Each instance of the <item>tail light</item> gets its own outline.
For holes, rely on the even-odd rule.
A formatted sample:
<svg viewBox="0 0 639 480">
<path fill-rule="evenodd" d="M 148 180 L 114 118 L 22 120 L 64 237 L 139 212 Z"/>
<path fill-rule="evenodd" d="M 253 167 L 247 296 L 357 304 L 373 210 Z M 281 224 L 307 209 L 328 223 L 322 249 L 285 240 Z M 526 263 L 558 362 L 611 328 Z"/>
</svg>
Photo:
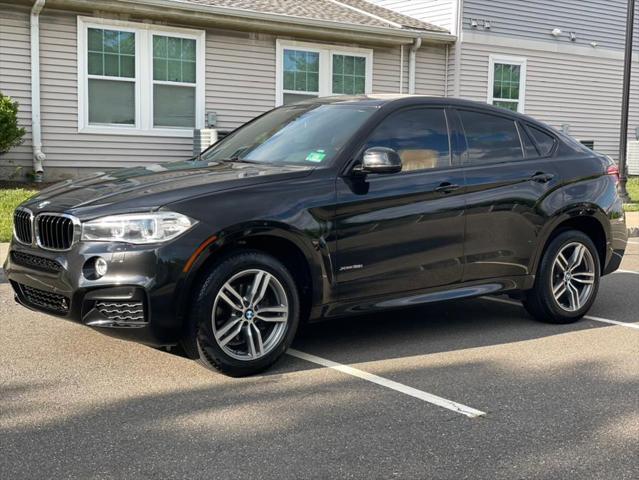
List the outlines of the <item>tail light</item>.
<svg viewBox="0 0 639 480">
<path fill-rule="evenodd" d="M 620 178 L 620 174 L 619 167 L 615 164 L 608 166 L 606 173 L 608 175 L 610 175 L 614 177 L 616 185 L 617 184 L 619 184 Z"/>
</svg>

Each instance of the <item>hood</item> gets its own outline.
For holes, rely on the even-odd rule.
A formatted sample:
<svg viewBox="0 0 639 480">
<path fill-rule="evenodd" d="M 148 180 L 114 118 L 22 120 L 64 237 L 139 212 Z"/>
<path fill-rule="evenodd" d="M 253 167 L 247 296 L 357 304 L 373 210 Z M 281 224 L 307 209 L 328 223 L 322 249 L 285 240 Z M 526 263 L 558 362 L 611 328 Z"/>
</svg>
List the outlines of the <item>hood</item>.
<svg viewBox="0 0 639 480">
<path fill-rule="evenodd" d="M 155 210 L 171 203 L 193 197 L 214 193 L 233 188 L 240 188 L 255 184 L 278 181 L 307 175 L 314 169 L 310 167 L 254 164 L 236 162 L 210 162 L 184 161 L 158 164 L 119 170 L 107 173 L 101 173 L 88 178 L 66 181 L 43 190 L 23 205 L 36 213 L 47 211 L 54 212 L 67 212 L 82 218 L 86 218 L 97 215 Z"/>
</svg>

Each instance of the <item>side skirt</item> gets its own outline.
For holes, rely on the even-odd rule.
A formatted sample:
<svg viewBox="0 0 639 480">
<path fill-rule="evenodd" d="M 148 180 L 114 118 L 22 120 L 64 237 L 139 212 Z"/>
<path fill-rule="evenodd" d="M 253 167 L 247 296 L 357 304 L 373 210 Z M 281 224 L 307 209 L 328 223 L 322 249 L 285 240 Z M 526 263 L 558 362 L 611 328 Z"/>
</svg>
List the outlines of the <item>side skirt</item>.
<svg viewBox="0 0 639 480">
<path fill-rule="evenodd" d="M 534 275 L 519 276 L 477 281 L 458 284 L 451 286 L 433 288 L 421 291 L 412 291 L 390 296 L 380 297 L 371 297 L 338 302 L 325 305 L 315 310 L 316 315 L 311 318 L 311 322 L 333 317 L 363 314 L 388 309 L 403 308 L 436 302 L 501 293 L 527 290 L 533 287 Z"/>
</svg>

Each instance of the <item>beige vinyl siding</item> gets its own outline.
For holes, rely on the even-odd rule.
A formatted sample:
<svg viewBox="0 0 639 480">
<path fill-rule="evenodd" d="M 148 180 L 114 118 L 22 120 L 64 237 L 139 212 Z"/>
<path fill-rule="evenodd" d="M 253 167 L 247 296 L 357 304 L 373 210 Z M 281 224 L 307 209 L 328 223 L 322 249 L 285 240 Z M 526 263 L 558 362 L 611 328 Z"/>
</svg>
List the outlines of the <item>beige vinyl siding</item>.
<svg viewBox="0 0 639 480">
<path fill-rule="evenodd" d="M 401 69 L 400 64 L 401 56 L 400 51 L 400 47 L 389 49 L 375 49 L 373 55 L 373 93 L 381 94 L 390 93 L 400 94 L 400 73 Z M 407 86 L 407 71 L 404 72 L 404 91 L 406 91 Z M 407 57 L 408 47 L 404 47 L 404 53 L 405 57 L 403 62 L 407 63 Z"/>
<path fill-rule="evenodd" d="M 13 171 L 18 167 L 29 169 L 31 165 L 31 137 L 30 126 L 31 122 L 30 79 L 30 38 L 28 10 L 5 11 L 2 6 L 3 10 L 0 16 L 0 91 L 19 102 L 18 123 L 27 130 L 23 144 L 0 156 L 0 167 L 9 167 L 4 169 L 2 175 L 6 177 L 14 174 L 20 176 L 18 171 Z"/>
<path fill-rule="evenodd" d="M 46 11 L 41 16 L 41 107 L 43 150 L 47 156 L 44 169 L 55 167 L 96 168 L 103 169 L 147 163 L 176 160 L 188 157 L 192 149 L 192 139 L 144 136 L 87 134 L 78 132 L 77 59 L 77 19 L 74 14 Z"/>
<path fill-rule="evenodd" d="M 511 48 L 465 43 L 462 47 L 461 97 L 483 102 L 487 101 L 489 54 L 501 54 L 527 58 L 527 73 L 525 97 L 525 113 L 558 128 L 563 124 L 570 124 L 570 134 L 579 140 L 595 140 L 595 149 L 617 159 L 618 151 L 623 68 L 621 60 L 591 56 L 577 55 L 519 48 Z M 631 104 L 629 131 L 634 137 L 634 128 L 639 126 L 639 107 L 634 100 Z M 639 87 L 635 81 L 631 98 L 636 99 L 639 94 Z"/>
<path fill-rule="evenodd" d="M 41 16 L 41 107 L 43 150 L 46 155 L 45 172 L 60 168 L 72 173 L 84 168 L 104 169 L 183 159 L 191 156 L 193 139 L 161 136 L 78 133 L 77 46 L 77 14 L 45 8 Z M 231 130 L 275 106 L 276 56 L 276 36 L 263 34 L 210 29 L 206 31 L 206 78 L 205 85 L 206 111 L 217 112 L 219 130 Z M 21 102 L 20 122 L 27 127 L 30 123 L 30 101 L 29 18 L 27 9 L 9 11 L 0 16 L 0 52 L 2 59 L 0 74 L 0 88 Z M 424 46 L 418 54 L 417 91 L 423 94 L 443 94 L 445 71 L 445 46 Z M 400 93 L 400 47 L 373 47 L 373 92 L 378 93 Z M 17 162 L 30 169 L 31 161 L 30 136 L 25 143 L 0 160 L 0 165 Z M 404 47 L 404 93 L 408 82 L 408 47 Z M 372 48 L 361 44 L 340 44 L 345 46 Z M 130 21 L 144 21 L 132 17 Z"/>
<path fill-rule="evenodd" d="M 446 46 L 439 45 L 435 46 L 425 45 L 417 51 L 416 58 L 416 70 L 415 93 L 419 95 L 441 96 L 445 96 L 446 70 Z"/>
<path fill-rule="evenodd" d="M 222 130 L 232 130 L 258 115 L 275 107 L 275 81 L 276 77 L 275 54 L 275 38 L 268 35 L 227 31 L 207 31 L 206 40 L 206 111 L 216 111 L 218 118 L 218 127 Z"/>
</svg>

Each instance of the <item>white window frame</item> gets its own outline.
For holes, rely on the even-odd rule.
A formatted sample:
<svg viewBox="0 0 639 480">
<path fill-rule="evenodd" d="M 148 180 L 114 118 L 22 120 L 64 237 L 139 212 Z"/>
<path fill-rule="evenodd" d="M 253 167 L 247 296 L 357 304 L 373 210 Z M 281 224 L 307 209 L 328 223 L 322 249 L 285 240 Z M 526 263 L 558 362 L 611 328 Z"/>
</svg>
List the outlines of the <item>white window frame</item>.
<svg viewBox="0 0 639 480">
<path fill-rule="evenodd" d="M 511 99 L 506 99 L 494 98 L 493 94 L 494 90 L 494 76 L 495 64 L 515 65 L 520 67 L 519 93 L 518 106 L 517 110 L 520 114 L 525 112 L 525 98 L 526 76 L 527 59 L 524 57 L 520 57 L 500 55 L 489 55 L 489 71 L 488 82 L 487 103 L 493 105 L 493 101 L 514 101 Z"/>
<path fill-rule="evenodd" d="M 333 55 L 344 55 L 362 57 L 366 58 L 366 69 L 365 94 L 371 94 L 373 82 L 373 50 L 369 49 L 339 46 L 327 44 L 320 44 L 288 40 L 276 39 L 276 91 L 275 106 L 279 106 L 283 105 L 283 101 L 284 93 L 301 94 L 305 92 L 284 91 L 283 87 L 284 49 L 290 49 L 313 52 L 319 53 L 319 97 L 329 96 L 332 95 L 333 59 Z"/>
<path fill-rule="evenodd" d="M 193 128 L 179 127 L 153 127 L 153 84 L 160 83 L 181 86 L 195 86 L 195 129 L 204 128 L 205 124 L 205 31 L 99 18 L 77 16 L 78 36 L 78 132 L 92 134 L 134 135 L 176 137 L 193 137 Z M 88 78 L 96 78 L 109 80 L 130 81 L 119 77 L 93 76 L 88 75 L 87 60 L 87 37 L 89 28 L 111 29 L 135 33 L 135 125 L 93 125 L 89 124 Z M 162 82 L 153 80 L 153 35 L 170 36 L 196 40 L 196 84 L 189 84 L 178 82 Z"/>
</svg>

